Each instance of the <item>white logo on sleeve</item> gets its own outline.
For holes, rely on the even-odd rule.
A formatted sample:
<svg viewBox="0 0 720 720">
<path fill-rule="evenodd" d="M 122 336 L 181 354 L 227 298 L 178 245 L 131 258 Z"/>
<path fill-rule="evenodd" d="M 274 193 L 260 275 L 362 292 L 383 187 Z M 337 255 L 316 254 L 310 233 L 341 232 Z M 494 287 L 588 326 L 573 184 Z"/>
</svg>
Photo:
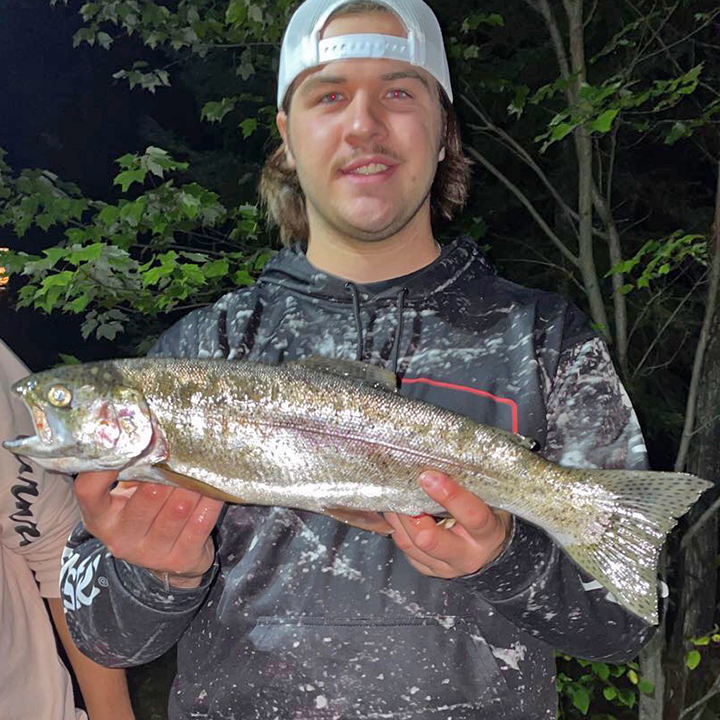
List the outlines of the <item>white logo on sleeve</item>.
<svg viewBox="0 0 720 720">
<path fill-rule="evenodd" d="M 71 611 L 76 611 L 82 606 L 89 607 L 100 591 L 94 582 L 100 558 L 99 554 L 79 562 L 79 557 L 67 551 L 64 553 L 60 585 L 64 609 Z M 98 578 L 97 584 L 102 585 L 101 581 L 105 578 Z"/>
</svg>

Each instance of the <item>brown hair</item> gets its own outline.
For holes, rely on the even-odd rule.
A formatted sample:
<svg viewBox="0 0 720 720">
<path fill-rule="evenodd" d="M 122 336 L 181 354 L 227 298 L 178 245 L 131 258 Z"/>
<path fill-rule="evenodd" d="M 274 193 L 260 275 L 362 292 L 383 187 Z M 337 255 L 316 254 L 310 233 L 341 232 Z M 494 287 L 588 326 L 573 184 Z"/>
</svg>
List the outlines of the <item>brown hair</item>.
<svg viewBox="0 0 720 720">
<path fill-rule="evenodd" d="M 281 143 L 269 156 L 262 171 L 259 186 L 260 197 L 267 210 L 270 221 L 279 228 L 281 242 L 286 246 L 296 241 L 307 242 L 309 230 L 305 204 L 305 197 L 296 172 L 287 165 L 284 144 Z M 463 207 L 467 196 L 470 173 L 470 162 L 463 154 L 459 125 L 455 111 L 444 91 L 438 82 L 437 89 L 441 106 L 444 131 L 442 142 L 446 157 L 439 163 L 431 189 L 431 208 L 434 217 L 451 220 L 455 212 Z M 339 15 L 381 11 L 392 12 L 385 6 L 370 0 L 354 0 L 334 11 L 329 20 Z M 291 86 L 283 102 L 283 111 L 289 114 L 294 86 Z"/>
</svg>

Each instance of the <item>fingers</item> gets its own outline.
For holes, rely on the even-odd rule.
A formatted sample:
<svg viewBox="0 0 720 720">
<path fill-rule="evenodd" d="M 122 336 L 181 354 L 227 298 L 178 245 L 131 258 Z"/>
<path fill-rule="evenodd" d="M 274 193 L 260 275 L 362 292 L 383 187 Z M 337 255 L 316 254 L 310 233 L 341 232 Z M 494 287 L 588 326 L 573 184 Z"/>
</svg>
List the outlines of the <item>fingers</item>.
<svg viewBox="0 0 720 720">
<path fill-rule="evenodd" d="M 142 483 L 135 493 L 128 499 L 118 514 L 114 524 L 117 529 L 113 543 L 108 545 L 111 553 L 117 557 L 125 557 L 130 552 L 146 546 L 149 559 L 156 556 L 161 557 L 171 549 L 177 534 L 187 520 L 187 516 L 198 502 L 199 495 L 190 491 L 177 489 L 170 486 L 151 483 Z"/>
<path fill-rule="evenodd" d="M 110 489 L 118 476 L 118 472 L 110 471 L 88 472 L 78 474 L 73 485 L 75 495 L 84 518 L 88 516 L 104 515 L 112 506 L 112 498 L 109 494 Z"/>
<path fill-rule="evenodd" d="M 157 558 L 152 565 L 177 574 L 203 574 L 211 564 L 213 558 L 212 545 L 208 546 L 207 542 L 223 506 L 222 502 L 184 490 L 178 489 L 167 500 L 146 533 L 143 543 L 143 549 Z"/>
<path fill-rule="evenodd" d="M 210 567 L 214 553 L 210 536 L 224 503 L 182 488 L 146 482 L 120 484 L 111 490 L 118 473 L 83 473 L 76 481 L 76 493 L 86 528 L 105 545 L 114 557 L 153 570 L 182 574 L 201 575 Z"/>
<path fill-rule="evenodd" d="M 431 498 L 444 507 L 456 523 L 450 527 L 436 523 L 435 519 L 427 515 L 416 517 L 387 513 L 385 517 L 394 529 L 393 539 L 414 567 L 424 574 L 447 578 L 462 576 L 476 572 L 499 555 L 505 545 L 511 524 L 511 516 L 506 512 L 494 510 L 475 495 L 468 491 L 444 474 L 434 471 L 426 471 L 419 478 L 421 484 Z"/>
<path fill-rule="evenodd" d="M 492 509 L 478 497 L 458 484 L 442 473 L 431 471 L 421 473 L 419 480 L 421 485 L 427 494 L 446 509 L 453 518 L 471 535 L 477 539 L 481 540 L 497 532 L 497 519 Z"/>
<path fill-rule="evenodd" d="M 425 574 L 441 577 L 454 577 L 474 570 L 462 571 L 454 566 L 454 562 L 463 555 L 466 541 L 452 531 L 439 526 L 431 516 L 425 515 L 415 518 L 408 516 L 387 513 L 385 517 L 394 530 L 392 537 L 398 548 L 402 550 L 416 568 Z"/>
</svg>

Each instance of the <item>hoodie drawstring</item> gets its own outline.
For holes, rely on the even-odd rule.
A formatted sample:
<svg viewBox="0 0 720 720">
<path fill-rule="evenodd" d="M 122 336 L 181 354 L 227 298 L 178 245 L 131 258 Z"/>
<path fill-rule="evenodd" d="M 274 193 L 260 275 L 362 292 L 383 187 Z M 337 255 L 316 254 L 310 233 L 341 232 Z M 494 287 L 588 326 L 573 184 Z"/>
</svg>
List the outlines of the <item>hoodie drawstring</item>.
<svg viewBox="0 0 720 720">
<path fill-rule="evenodd" d="M 360 302 L 358 289 L 353 283 L 347 282 L 344 287 L 351 292 L 353 301 L 353 309 L 358 341 L 356 357 L 358 361 L 362 361 L 364 352 L 364 341 L 362 323 L 360 312 Z"/>
<path fill-rule="evenodd" d="M 400 344 L 403 327 L 403 321 L 404 303 L 408 293 L 408 288 L 403 287 L 397 297 L 397 321 L 394 340 L 391 355 L 391 369 L 394 374 L 397 374 Z"/>
<path fill-rule="evenodd" d="M 397 320 L 392 349 L 390 357 L 390 367 L 393 373 L 397 373 L 399 359 L 400 345 L 403 328 L 403 317 L 405 301 L 409 292 L 408 288 L 403 287 L 398 294 L 397 299 Z M 351 292 L 353 303 L 353 311 L 357 335 L 357 352 L 356 356 L 358 361 L 362 361 L 364 353 L 364 340 L 362 322 L 360 311 L 360 298 L 358 289 L 353 283 L 347 282 L 344 287 Z"/>
</svg>

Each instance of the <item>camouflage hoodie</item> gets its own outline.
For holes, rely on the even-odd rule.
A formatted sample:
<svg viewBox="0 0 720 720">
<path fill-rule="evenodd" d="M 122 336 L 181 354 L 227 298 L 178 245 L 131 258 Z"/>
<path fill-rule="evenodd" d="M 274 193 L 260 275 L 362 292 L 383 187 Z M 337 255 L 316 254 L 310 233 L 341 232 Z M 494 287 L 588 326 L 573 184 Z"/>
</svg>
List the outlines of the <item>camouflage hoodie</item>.
<svg viewBox="0 0 720 720">
<path fill-rule="evenodd" d="M 473 576 L 452 580 L 428 578 L 415 571 L 391 540 L 338 523 L 325 516 L 281 508 L 229 506 L 216 528 L 217 559 L 199 589 L 166 591 L 150 572 L 115 559 L 79 525 L 66 550 L 62 587 L 71 631 L 82 652 L 105 664 L 124 666 L 147 662 L 177 643 L 178 671 L 170 697 L 170 719 L 211 718 L 254 720 L 464 720 L 495 717 L 509 720 L 555 718 L 556 705 L 554 649 L 598 661 L 619 662 L 633 658 L 652 633 L 647 623 L 618 606 L 598 583 L 583 575 L 543 531 L 518 519 L 508 547 L 498 559 Z M 471 241 L 462 239 L 445 248 L 438 260 L 415 274 L 361 287 L 313 269 L 299 247 L 283 250 L 267 266 L 258 282 L 182 319 L 160 339 L 152 354 L 183 357 L 221 357 L 279 363 L 312 355 L 361 360 L 395 369 L 402 381 L 401 392 L 538 440 L 546 457 L 573 466 L 645 467 L 646 455 L 637 420 L 602 342 L 591 332 L 583 315 L 559 296 L 520 287 L 493 274 Z"/>
</svg>

